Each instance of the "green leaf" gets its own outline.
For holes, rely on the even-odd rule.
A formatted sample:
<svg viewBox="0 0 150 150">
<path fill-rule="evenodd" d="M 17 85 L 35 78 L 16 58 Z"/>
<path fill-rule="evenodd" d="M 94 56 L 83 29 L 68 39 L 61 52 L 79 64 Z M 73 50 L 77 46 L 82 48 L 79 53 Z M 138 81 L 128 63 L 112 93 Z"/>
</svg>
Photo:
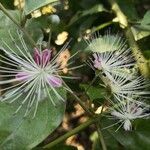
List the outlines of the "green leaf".
<svg viewBox="0 0 150 150">
<path fill-rule="evenodd" d="M 135 25 L 131 27 L 132 31 L 134 35 L 134 37 L 136 41 L 146 37 L 150 35 L 150 11 L 147 11 L 142 20 L 140 22 L 142 23 L 139 25 Z"/>
<path fill-rule="evenodd" d="M 144 50 L 143 53 L 145 57 L 145 58 L 150 60 L 150 49 L 148 50 Z"/>
<path fill-rule="evenodd" d="M 116 132 L 113 131 L 115 131 L 114 127 L 113 129 L 108 129 L 109 133 L 122 145 L 128 150 L 149 150 L 150 144 L 150 128 L 149 123 L 150 125 L 150 120 L 146 120 L 140 119 L 142 120 L 137 120 L 137 123 L 135 127 L 135 130 L 128 132 L 120 129 Z"/>
<path fill-rule="evenodd" d="M 28 27 L 32 26 L 34 31 L 34 27 L 35 28 L 42 30 L 41 29 L 43 30 L 48 28 L 52 28 L 51 29 L 52 31 L 50 32 L 54 31 L 52 29 L 55 29 L 58 25 L 60 23 L 60 19 L 59 16 L 55 15 L 51 15 L 47 16 L 44 16 L 36 18 L 33 18 L 27 21 L 27 26 L 30 26 Z"/>
<path fill-rule="evenodd" d="M 48 4 L 55 4 L 55 3 L 60 1 L 56 0 L 41 0 L 43 1 L 39 0 L 34 1 L 36 0 L 26 0 L 25 4 L 25 8 L 24 9 L 26 15 L 30 14 L 31 12 L 37 9 L 39 9 L 39 8 L 44 6 Z"/>
<path fill-rule="evenodd" d="M 0 12 L 0 18 L 1 22 L 0 27 L 0 46 L 1 50 L 3 48 L 1 47 L 3 44 L 2 40 L 6 42 L 8 44 L 14 49 L 14 44 L 11 39 L 9 33 L 10 31 L 12 35 L 16 41 L 19 39 L 17 36 L 16 32 L 17 28 L 17 26 L 4 14 L 1 10 Z M 19 11 L 15 10 L 9 10 L 8 12 L 10 13 L 13 18 L 14 18 L 19 22 L 20 22 L 19 15 Z"/>
<path fill-rule="evenodd" d="M 10 1 L 6 0 L 2 0 L 0 1 L 4 7 L 10 9 L 14 9 L 14 0 L 8 0 Z"/>
<path fill-rule="evenodd" d="M 109 37 L 107 34 L 103 36 L 100 36 L 93 38 L 94 39 L 90 42 L 85 50 L 85 51 L 89 52 L 87 51 L 96 52 L 101 52 L 101 53 L 109 51 L 115 51 L 120 49 L 120 44 L 122 40 L 121 39 L 119 35 L 113 35 L 113 34 L 111 35 L 110 33 Z"/>
<path fill-rule="evenodd" d="M 18 149 L 24 150 L 31 149 L 37 145 L 41 142 L 50 134 L 56 129 L 61 122 L 64 114 L 65 108 L 65 103 L 61 101 L 52 93 L 51 96 L 52 96 L 54 101 L 59 101 L 59 103 L 55 108 L 54 106 L 48 98 L 41 101 L 38 108 L 37 113 L 34 119 L 31 119 L 31 118 L 33 114 L 31 112 L 31 117 L 29 116 L 25 118 L 24 115 L 26 109 L 24 105 L 21 110 L 15 115 L 13 115 L 13 114 L 18 107 L 19 102 L 11 103 L 13 104 L 0 103 L 0 146 L 1 150 L 10 150 L 8 149 L 15 150 L 20 150 Z M 66 91 L 62 89 L 59 89 L 58 91 L 62 97 L 66 97 Z M 22 98 L 21 96 L 20 101 L 22 101 L 23 97 Z"/>
<path fill-rule="evenodd" d="M 70 21 L 69 25 L 71 25 L 77 21 L 81 18 L 87 16 L 95 14 L 100 12 L 107 11 L 103 6 L 102 4 L 98 4 L 100 5 L 96 5 L 91 8 L 87 10 L 82 11 L 78 11 L 72 18 Z"/>
<path fill-rule="evenodd" d="M 0 21 L 1 19 L 0 29 L 2 29 L 8 27 L 15 26 L 13 22 L 1 11 L 0 12 Z M 12 14 L 10 15 L 14 17 L 12 18 L 14 18 L 19 22 L 20 22 L 20 18 L 19 11 L 17 10 L 8 10 L 9 14 Z"/>
<path fill-rule="evenodd" d="M 138 16 L 135 5 L 135 2 L 130 0 L 117 0 L 117 2 L 121 8 L 121 9 L 130 20 L 138 20 L 139 17 Z"/>
<path fill-rule="evenodd" d="M 103 94 L 104 96 L 104 92 L 102 88 L 98 87 L 90 86 L 90 87 L 89 89 L 89 85 L 85 84 L 82 84 L 79 86 L 85 90 L 87 95 L 89 96 L 90 100 L 92 100 L 92 101 L 100 99 L 104 97 Z M 87 89 L 88 87 L 88 91 Z"/>
<path fill-rule="evenodd" d="M 146 12 L 141 22 L 141 25 L 144 26 L 148 26 L 150 30 L 150 10 Z"/>
<path fill-rule="evenodd" d="M 10 48 L 14 51 L 18 53 L 17 49 L 14 43 L 15 41 L 20 48 L 21 49 L 23 49 L 23 45 L 22 45 L 18 35 L 18 30 L 20 33 L 20 31 L 16 25 L 1 11 L 0 12 L 0 18 L 1 22 L 0 27 L 0 48 L 2 49 L 3 47 L 7 49 L 8 49 L 4 43 L 3 42 L 3 41 L 8 44 Z M 36 43 L 39 39 L 43 39 L 43 33 L 41 29 L 39 28 L 38 24 L 37 24 L 31 19 L 29 20 L 27 20 L 27 22 L 25 26 L 26 29 L 29 34 L 34 40 Z M 9 10 L 8 12 L 10 13 L 12 17 L 16 19 L 18 22 L 19 24 L 20 20 L 20 16 L 19 11 L 15 10 Z M 21 32 L 23 35 L 25 42 L 30 52 L 33 48 L 28 40 L 25 35 Z M 10 37 L 12 36 L 12 38 Z M 11 33 L 11 36 L 10 35 Z"/>
<path fill-rule="evenodd" d="M 109 136 L 111 135 L 107 133 L 109 132 L 105 132 L 105 134 L 103 131 L 103 136 L 108 138 L 105 138 L 105 143 L 107 147 L 108 150 L 118 150 L 118 144 L 116 140 L 111 136 Z M 93 132 L 91 136 L 90 137 L 90 138 L 92 142 L 92 150 L 102 150 L 102 148 L 98 135 L 96 130 L 95 132 Z"/>
<path fill-rule="evenodd" d="M 141 39 L 150 35 L 150 31 L 146 31 L 140 28 L 141 26 L 138 27 L 138 26 L 133 27 L 135 26 L 131 27 L 131 29 L 133 33 L 135 40 L 137 41 Z"/>
<path fill-rule="evenodd" d="M 35 18 L 28 20 L 26 23 L 25 27 L 29 34 L 33 39 L 36 43 L 37 42 L 40 40 L 43 40 L 44 36 L 43 37 L 42 27 L 41 29 L 38 22 L 33 19 Z"/>
</svg>

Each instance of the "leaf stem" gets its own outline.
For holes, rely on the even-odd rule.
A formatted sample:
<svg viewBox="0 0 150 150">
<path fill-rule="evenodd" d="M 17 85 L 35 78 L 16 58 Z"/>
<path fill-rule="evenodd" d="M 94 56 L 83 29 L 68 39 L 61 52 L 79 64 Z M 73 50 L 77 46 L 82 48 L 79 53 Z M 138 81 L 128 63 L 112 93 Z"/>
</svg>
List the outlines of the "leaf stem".
<svg viewBox="0 0 150 150">
<path fill-rule="evenodd" d="M 93 28 L 91 33 L 93 33 L 106 27 L 112 24 L 114 22 L 110 21 L 105 23 L 104 23 L 100 25 L 95 28 Z"/>
<path fill-rule="evenodd" d="M 99 137 L 102 147 L 103 150 L 107 150 L 105 142 L 100 128 L 100 124 L 99 120 L 101 116 L 98 116 L 97 120 L 96 118 L 94 118 L 96 116 L 96 115 L 93 110 L 92 111 L 89 107 L 89 109 L 85 106 L 84 105 L 84 104 L 80 99 L 77 95 L 76 97 L 76 94 L 73 92 L 72 91 L 64 81 L 65 86 L 69 89 L 69 91 L 75 98 L 75 99 L 85 111 L 89 116 L 93 117 L 94 119 L 93 122 L 94 123 L 95 121 L 95 125 L 96 125 L 99 136 Z M 71 136 L 68 132 L 67 137 L 69 137 L 69 134 Z M 55 142 L 54 144 L 56 144 Z M 65 135 L 64 136 L 65 138 Z M 60 139 L 61 141 L 61 138 Z"/>
<path fill-rule="evenodd" d="M 47 47 L 49 50 L 51 46 L 50 43 L 51 45 L 50 41 L 51 43 L 51 38 L 52 34 L 51 27 L 49 26 L 50 31 L 49 32 L 48 42 Z"/>
<path fill-rule="evenodd" d="M 87 108 L 78 96 L 70 89 L 68 85 L 64 82 L 64 84 L 68 90 L 68 93 L 69 91 L 71 95 L 74 96 L 75 99 L 85 111 L 89 116 L 91 116 L 95 115 L 95 113 Z"/>
<path fill-rule="evenodd" d="M 97 130 L 99 136 L 100 142 L 102 146 L 102 148 L 103 150 L 107 150 L 107 149 L 103 135 L 101 131 L 100 125 L 100 121 L 98 120 L 96 124 Z"/>
<path fill-rule="evenodd" d="M 121 27 L 123 28 L 127 39 L 128 39 L 129 44 L 132 50 L 134 56 L 137 62 L 137 64 L 139 67 L 140 71 L 143 76 L 148 77 L 150 73 L 148 65 L 148 61 L 145 58 L 140 50 L 140 49 L 134 38 L 134 36 L 131 29 L 128 21 L 127 18 L 120 8 L 116 1 L 117 0 L 108 0 L 109 4 L 111 5 L 111 9 L 113 10 L 117 17 L 119 22 L 120 26 Z"/>
<path fill-rule="evenodd" d="M 51 148 L 61 142 L 62 142 L 71 136 L 76 134 L 84 129 L 90 125 L 96 122 L 98 120 L 95 118 L 90 118 L 89 120 L 83 123 L 77 127 L 73 129 L 65 134 L 59 137 L 55 140 L 48 144 L 43 147 L 45 148 Z"/>
<path fill-rule="evenodd" d="M 36 44 L 27 31 L 22 27 L 21 26 L 17 21 L 17 20 L 12 17 L 2 4 L 0 2 L 0 8 L 7 17 L 14 22 L 14 25 L 15 23 L 17 27 L 21 30 L 22 30 L 22 31 L 27 37 L 31 44 L 35 47 L 36 47 Z"/>
<path fill-rule="evenodd" d="M 95 123 L 99 137 L 100 142 L 102 146 L 102 148 L 103 150 L 107 150 L 107 149 L 103 135 L 101 131 L 100 125 L 100 121 L 98 119 L 96 123 Z M 93 80 L 92 80 L 90 84 L 85 91 L 86 94 L 87 92 L 90 88 L 93 83 L 94 83 L 97 78 L 101 73 L 101 72 L 97 74 L 96 75 Z M 101 112 L 102 114 L 102 111 Z"/>
</svg>

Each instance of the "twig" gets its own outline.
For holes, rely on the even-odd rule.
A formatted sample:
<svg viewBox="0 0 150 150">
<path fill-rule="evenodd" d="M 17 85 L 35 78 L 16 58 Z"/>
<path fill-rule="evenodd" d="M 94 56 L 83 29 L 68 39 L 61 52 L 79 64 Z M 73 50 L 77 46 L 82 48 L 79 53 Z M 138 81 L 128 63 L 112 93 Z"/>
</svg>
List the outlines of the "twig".
<svg viewBox="0 0 150 150">
<path fill-rule="evenodd" d="M 44 146 L 44 148 L 51 148 L 61 142 L 62 142 L 71 136 L 76 134 L 84 129 L 90 125 L 96 122 L 98 120 L 96 118 L 92 118 L 90 119 L 84 123 L 83 123 L 77 127 L 75 128 L 63 135 L 58 138 L 50 143 Z"/>
<path fill-rule="evenodd" d="M 132 50 L 134 56 L 136 60 L 142 75 L 145 75 L 143 76 L 148 77 L 150 73 L 149 69 L 148 62 L 145 58 L 140 50 L 140 49 L 135 40 L 128 21 L 127 18 L 120 8 L 116 1 L 114 0 L 108 0 L 109 4 L 111 5 L 111 9 L 113 10 L 117 17 L 120 25 L 124 30 L 126 37 L 128 40 L 130 46 Z"/>
<path fill-rule="evenodd" d="M 78 96 L 70 89 L 68 85 L 64 82 L 64 86 L 65 85 L 68 90 L 69 88 L 68 93 L 69 91 L 71 95 L 74 96 L 75 99 L 85 111 L 89 116 L 91 116 L 95 115 L 95 113 L 87 108 Z"/>
<path fill-rule="evenodd" d="M 95 28 L 93 28 L 91 33 L 93 33 L 106 27 L 112 24 L 114 22 L 110 21 L 102 24 L 101 24 Z"/>
<path fill-rule="evenodd" d="M 103 135 L 101 131 L 99 119 L 96 124 L 97 130 L 99 137 L 100 143 L 101 141 L 102 148 L 103 150 L 107 150 L 107 149 Z"/>
</svg>

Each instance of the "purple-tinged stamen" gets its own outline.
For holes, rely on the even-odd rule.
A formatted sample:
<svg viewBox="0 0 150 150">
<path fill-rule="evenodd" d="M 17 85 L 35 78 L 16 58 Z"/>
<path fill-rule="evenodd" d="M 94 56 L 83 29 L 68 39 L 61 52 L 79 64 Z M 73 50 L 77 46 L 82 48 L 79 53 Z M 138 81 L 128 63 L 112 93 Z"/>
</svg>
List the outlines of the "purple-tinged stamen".
<svg viewBox="0 0 150 150">
<path fill-rule="evenodd" d="M 38 49 L 36 48 L 35 47 L 34 54 L 34 58 L 35 62 L 38 66 L 45 67 L 47 65 L 51 58 L 51 51 L 47 49 L 44 50 L 40 53 Z"/>
<path fill-rule="evenodd" d="M 49 84 L 54 87 L 61 87 L 62 85 L 62 81 L 59 77 L 55 77 L 55 76 L 50 75 L 46 78 L 48 78 L 48 84 Z"/>
<path fill-rule="evenodd" d="M 45 67 L 47 65 L 51 58 L 51 51 L 47 49 L 46 48 L 43 52 L 42 50 L 42 56 L 41 59 L 42 57 L 41 63 L 42 61 L 42 66 Z"/>
<path fill-rule="evenodd" d="M 41 57 L 41 56 L 37 48 L 35 48 L 34 51 L 34 60 L 37 65 L 40 65 Z"/>
<path fill-rule="evenodd" d="M 16 74 L 16 79 L 18 79 L 20 81 L 25 81 L 29 79 L 30 78 L 30 74 L 29 74 L 25 72 L 21 72 Z"/>
<path fill-rule="evenodd" d="M 93 55 L 94 59 L 93 63 L 94 67 L 100 70 L 102 67 L 100 58 L 98 57 L 96 53 L 94 54 Z"/>
</svg>

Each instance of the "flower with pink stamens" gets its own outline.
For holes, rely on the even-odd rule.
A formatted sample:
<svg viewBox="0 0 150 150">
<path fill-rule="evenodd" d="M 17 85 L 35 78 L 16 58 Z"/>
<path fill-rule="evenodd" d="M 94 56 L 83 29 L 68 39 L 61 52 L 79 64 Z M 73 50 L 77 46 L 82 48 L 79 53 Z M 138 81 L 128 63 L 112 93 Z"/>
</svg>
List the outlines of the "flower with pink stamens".
<svg viewBox="0 0 150 150">
<path fill-rule="evenodd" d="M 63 79 L 61 78 L 73 78 L 71 77 L 67 77 L 60 75 L 63 69 L 61 65 L 58 61 L 59 57 L 63 51 L 67 48 L 66 44 L 57 54 L 53 56 L 52 51 L 51 49 L 47 49 L 41 50 L 37 48 L 34 48 L 33 54 L 29 52 L 29 49 L 25 43 L 25 42 L 20 34 L 18 33 L 19 38 L 21 42 L 23 48 L 20 48 L 15 41 L 13 41 L 15 44 L 17 51 L 12 50 L 10 47 L 5 41 L 3 41 L 4 45 L 3 51 L 6 55 L 0 55 L 3 59 L 0 59 L 1 63 L 0 64 L 0 73 L 1 71 L 0 85 L 5 88 L 2 88 L 0 91 L 4 93 L 0 98 L 0 101 L 10 101 L 10 103 L 15 102 L 13 101 L 18 101 L 22 94 L 25 94 L 26 96 L 20 103 L 20 105 L 16 111 L 15 113 L 17 113 L 24 105 L 28 107 L 25 113 L 25 116 L 29 114 L 30 111 L 31 113 L 31 108 L 34 107 L 34 113 L 33 117 L 35 117 L 37 110 L 39 102 L 40 101 L 46 99 L 44 98 L 49 98 L 54 106 L 59 102 L 55 99 L 51 97 L 56 97 L 58 101 L 59 100 L 65 101 L 58 91 L 59 88 L 62 88 L 67 89 L 63 83 Z M 9 87 L 8 87 L 4 85 L 9 85 Z M 67 67 L 67 65 L 63 67 Z M 74 68 L 69 68 L 72 69 Z"/>
</svg>

